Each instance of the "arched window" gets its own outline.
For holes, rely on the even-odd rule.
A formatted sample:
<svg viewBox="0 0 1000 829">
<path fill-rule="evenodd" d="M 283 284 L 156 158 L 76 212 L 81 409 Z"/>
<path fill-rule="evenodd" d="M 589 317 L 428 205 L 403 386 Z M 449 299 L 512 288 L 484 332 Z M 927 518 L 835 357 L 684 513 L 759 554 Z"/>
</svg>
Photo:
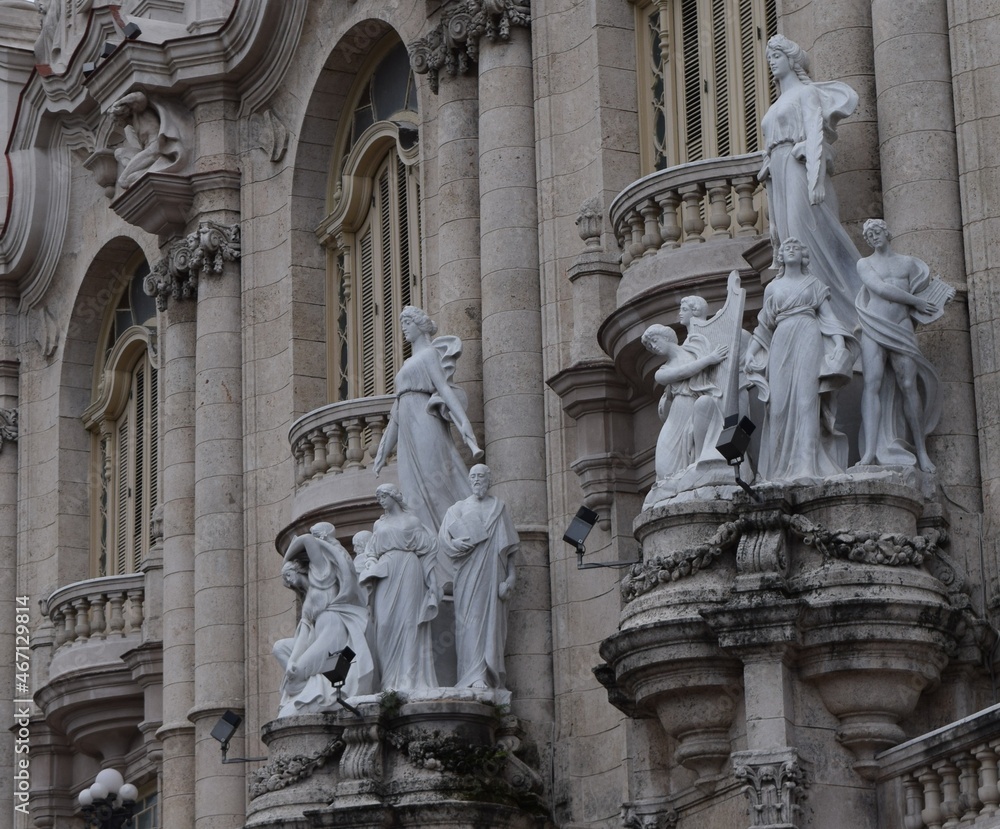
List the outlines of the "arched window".
<svg viewBox="0 0 1000 829">
<path fill-rule="evenodd" d="M 83 417 L 85 426 L 93 433 L 92 454 L 96 486 L 92 490 L 92 571 L 95 576 L 115 575 L 136 572 L 149 551 L 151 516 L 158 503 L 159 437 L 159 382 L 155 359 L 156 343 L 156 308 L 154 298 L 146 296 L 141 284 L 149 270 L 144 260 L 123 271 L 131 275 L 104 322 L 97 352 L 104 359 L 95 369 L 94 396 Z"/>
<path fill-rule="evenodd" d="M 335 401 L 392 393 L 395 373 L 408 354 L 409 345 L 402 339 L 397 318 L 403 306 L 419 300 L 420 274 L 420 237 L 416 91 L 405 46 L 392 34 L 375 48 L 367 69 L 363 69 L 345 108 L 335 145 L 328 201 L 329 213 L 316 232 L 329 250 L 327 308 L 329 397 Z"/>
<path fill-rule="evenodd" d="M 744 154 L 761 149 L 760 120 L 772 95 L 764 54 L 767 40 L 776 32 L 776 0 L 640 0 L 636 5 L 641 153 L 642 170 L 646 173 L 693 161 Z"/>
</svg>

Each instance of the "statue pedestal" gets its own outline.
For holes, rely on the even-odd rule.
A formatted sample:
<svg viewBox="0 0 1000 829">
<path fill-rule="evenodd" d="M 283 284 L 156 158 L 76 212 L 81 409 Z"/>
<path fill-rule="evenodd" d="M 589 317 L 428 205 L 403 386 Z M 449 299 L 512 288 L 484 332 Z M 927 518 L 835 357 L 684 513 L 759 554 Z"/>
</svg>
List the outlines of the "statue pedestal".
<svg viewBox="0 0 1000 829">
<path fill-rule="evenodd" d="M 454 698 L 443 688 L 435 699 L 410 700 L 400 694 L 387 693 L 373 701 L 358 701 L 359 717 L 345 711 L 281 718 L 265 725 L 261 735 L 269 750 L 268 764 L 253 775 L 246 829 L 277 829 L 289 826 L 348 827 L 485 825 L 526 829 L 545 819 L 541 777 L 516 755 L 521 751 L 521 733 L 516 719 L 488 700 L 490 691 L 475 699 L 466 691 L 457 691 Z"/>
</svg>

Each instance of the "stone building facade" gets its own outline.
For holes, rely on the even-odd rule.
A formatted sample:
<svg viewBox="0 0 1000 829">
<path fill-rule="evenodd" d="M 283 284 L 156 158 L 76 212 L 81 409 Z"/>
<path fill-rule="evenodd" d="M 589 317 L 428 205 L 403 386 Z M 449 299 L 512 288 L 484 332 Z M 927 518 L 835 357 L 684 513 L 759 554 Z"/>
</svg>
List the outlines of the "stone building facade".
<svg viewBox="0 0 1000 829">
<path fill-rule="evenodd" d="M 0 184 L 0 649 L 14 664 L 0 678 L 1 826 L 62 828 L 82 825 L 76 797 L 102 768 L 116 767 L 139 788 L 139 827 L 347 826 L 782 827 L 995 826 L 1000 725 L 994 664 L 999 586 L 997 561 L 1000 313 L 994 303 L 999 231 L 1000 13 L 986 0 L 731 0 L 558 0 L 519 4 L 511 0 L 138 0 L 37 3 L 0 0 L 0 119 L 7 163 Z M 780 31 L 810 51 L 814 80 L 845 80 L 860 93 L 857 111 L 839 125 L 835 181 L 842 222 L 860 247 L 864 219 L 885 217 L 899 251 L 918 257 L 958 289 L 941 320 L 920 330 L 920 347 L 942 374 L 943 417 L 928 444 L 937 472 L 761 489 L 762 502 L 736 491 L 641 509 L 653 480 L 659 392 L 639 336 L 653 321 L 676 326 L 681 297 L 698 293 L 717 309 L 734 268 L 747 291 L 745 327 L 751 328 L 772 270 L 758 122 L 773 96 L 763 56 L 767 36 Z M 407 355 L 396 318 L 406 304 L 418 305 L 465 345 L 456 380 L 521 542 L 506 654 L 511 705 L 499 714 L 466 699 L 362 708 L 361 727 L 344 711 L 285 728 L 275 720 L 281 674 L 270 648 L 295 628 L 296 609 L 278 574 L 291 536 L 328 519 L 344 543 L 378 517 L 372 459 L 389 417 L 395 371 Z M 489 750 L 509 788 L 468 791 L 440 756 L 429 766 L 410 742 L 389 739 L 403 721 L 446 730 Z M 598 514 L 583 560 L 642 564 L 627 570 L 583 569 L 561 534 L 582 503 Z M 226 709 L 245 718 L 229 752 L 263 761 L 223 764 L 210 731 Z M 283 745 L 308 769 L 270 789 Z"/>
</svg>

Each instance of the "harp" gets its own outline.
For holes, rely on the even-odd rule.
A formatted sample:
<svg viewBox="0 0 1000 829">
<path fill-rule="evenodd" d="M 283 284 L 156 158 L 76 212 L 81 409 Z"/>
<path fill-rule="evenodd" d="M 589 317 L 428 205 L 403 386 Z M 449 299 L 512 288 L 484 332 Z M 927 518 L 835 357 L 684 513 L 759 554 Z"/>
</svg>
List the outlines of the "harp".
<svg viewBox="0 0 1000 829">
<path fill-rule="evenodd" d="M 706 371 L 706 375 L 722 392 L 720 406 L 724 416 L 739 414 L 739 380 L 743 331 L 742 326 L 746 295 L 746 291 L 741 286 L 741 281 L 738 271 L 734 270 L 728 275 L 726 300 L 721 309 L 709 319 L 691 318 L 689 332 L 701 334 L 713 349 L 723 345 L 728 346 L 727 356 L 722 362 Z"/>
</svg>

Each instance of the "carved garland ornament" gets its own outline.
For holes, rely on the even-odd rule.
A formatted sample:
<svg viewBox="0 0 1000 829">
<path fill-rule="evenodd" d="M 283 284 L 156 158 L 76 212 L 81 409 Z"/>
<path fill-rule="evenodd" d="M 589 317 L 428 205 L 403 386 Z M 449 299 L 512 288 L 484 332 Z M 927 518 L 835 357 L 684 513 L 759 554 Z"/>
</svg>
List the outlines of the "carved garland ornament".
<svg viewBox="0 0 1000 829">
<path fill-rule="evenodd" d="M 249 786 L 250 799 L 254 799 L 264 794 L 285 788 L 310 776 L 346 746 L 342 739 L 333 739 L 323 748 L 313 754 L 305 755 L 280 755 L 261 768 L 255 771 Z"/>
<path fill-rule="evenodd" d="M 450 75 L 465 74 L 478 59 L 480 37 L 485 36 L 489 41 L 509 40 L 512 26 L 530 27 L 530 8 L 527 3 L 514 0 L 464 0 L 442 15 L 441 23 L 423 38 L 408 45 L 412 70 L 419 74 L 428 74 L 432 91 L 437 94 L 439 86 L 439 73 L 442 68 Z"/>
<path fill-rule="evenodd" d="M 779 763 L 769 763 L 737 766 L 734 770 L 734 776 L 745 783 L 742 791 L 749 800 L 749 812 L 751 816 L 751 827 L 794 826 L 801 809 L 801 803 L 808 785 L 804 771 L 794 759 Z"/>
<path fill-rule="evenodd" d="M 156 297 L 158 311 L 166 310 L 168 298 L 172 297 L 177 300 L 196 297 L 199 274 L 221 274 L 225 261 L 237 261 L 241 254 L 240 225 L 223 225 L 210 221 L 201 222 L 198 229 L 172 244 L 164 256 L 144 279 L 143 288 L 147 295 Z"/>
<path fill-rule="evenodd" d="M 16 409 L 0 409 L 0 450 L 2 450 L 5 441 L 16 441 L 18 438 L 18 413 Z"/>
<path fill-rule="evenodd" d="M 620 584 L 624 601 L 628 603 L 662 583 L 677 581 L 712 566 L 723 553 L 735 548 L 744 534 L 750 530 L 787 529 L 804 543 L 820 551 L 825 560 L 838 559 L 873 565 L 919 567 L 936 555 L 938 547 L 948 543 L 946 532 L 935 530 L 924 536 L 910 537 L 898 534 L 848 530 L 830 531 L 800 515 L 780 515 L 771 521 L 762 522 L 751 517 L 743 517 L 720 525 L 711 539 L 699 546 L 678 551 L 633 565 Z"/>
</svg>

